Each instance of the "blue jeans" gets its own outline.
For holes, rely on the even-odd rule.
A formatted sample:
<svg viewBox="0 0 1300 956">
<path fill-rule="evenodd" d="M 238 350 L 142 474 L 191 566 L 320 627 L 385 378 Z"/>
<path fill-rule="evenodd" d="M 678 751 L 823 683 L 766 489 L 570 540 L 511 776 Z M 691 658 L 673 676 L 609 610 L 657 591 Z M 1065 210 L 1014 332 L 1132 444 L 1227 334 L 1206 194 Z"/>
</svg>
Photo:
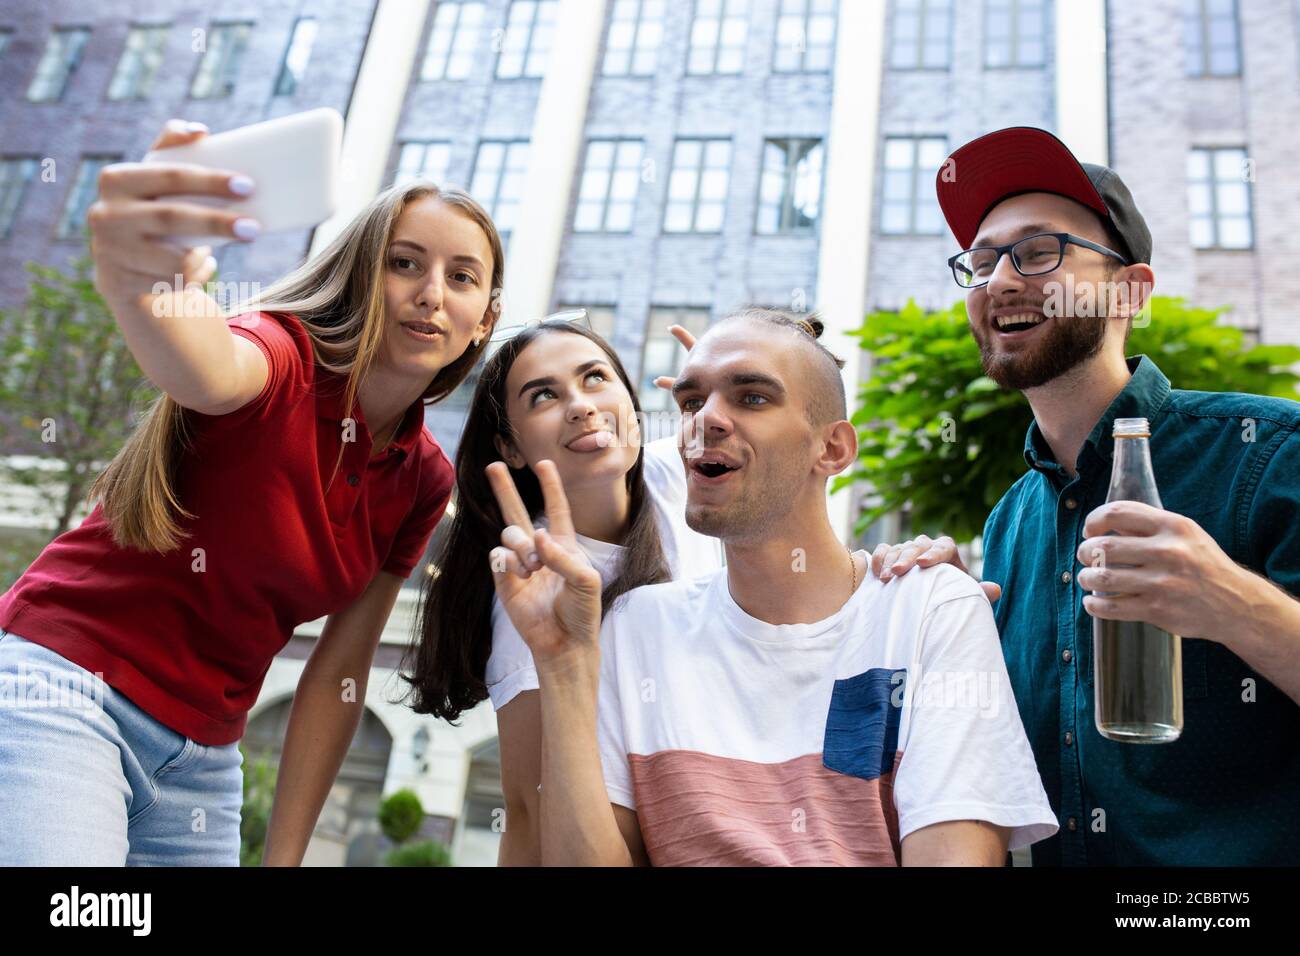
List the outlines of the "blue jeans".
<svg viewBox="0 0 1300 956">
<path fill-rule="evenodd" d="M 0 866 L 238 866 L 242 796 L 242 759 L 237 744 L 210 746 L 199 744 L 154 719 L 95 675 L 42 646 L 0 628 Z"/>
</svg>

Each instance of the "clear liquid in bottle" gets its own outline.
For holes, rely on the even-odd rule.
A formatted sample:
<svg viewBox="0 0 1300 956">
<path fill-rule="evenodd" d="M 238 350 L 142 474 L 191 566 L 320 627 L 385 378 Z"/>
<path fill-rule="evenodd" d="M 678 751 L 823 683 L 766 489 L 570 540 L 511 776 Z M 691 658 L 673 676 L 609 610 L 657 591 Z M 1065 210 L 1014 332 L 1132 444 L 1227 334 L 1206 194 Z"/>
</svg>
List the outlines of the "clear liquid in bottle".
<svg viewBox="0 0 1300 956">
<path fill-rule="evenodd" d="M 1099 733 L 1108 739 L 1133 743 L 1164 743 L 1178 739 L 1183 727 L 1183 699 L 1180 637 L 1144 622 L 1115 621 L 1094 618 L 1094 675 L 1095 721 Z M 1162 507 L 1150 460 L 1148 420 L 1144 419 L 1116 419 L 1114 423 L 1114 448 L 1113 467 L 1107 501 L 1124 500 L 1139 501 L 1157 508 Z"/>
</svg>

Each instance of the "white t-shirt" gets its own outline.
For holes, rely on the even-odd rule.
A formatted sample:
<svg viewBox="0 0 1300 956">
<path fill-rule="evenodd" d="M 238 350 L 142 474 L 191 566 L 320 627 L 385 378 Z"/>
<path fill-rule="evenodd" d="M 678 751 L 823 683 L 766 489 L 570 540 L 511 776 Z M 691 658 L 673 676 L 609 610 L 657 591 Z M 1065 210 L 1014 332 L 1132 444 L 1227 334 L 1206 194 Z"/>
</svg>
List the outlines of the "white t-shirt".
<svg viewBox="0 0 1300 956">
<path fill-rule="evenodd" d="M 685 522 L 687 487 L 684 467 L 679 453 L 676 435 L 647 443 L 644 447 L 643 477 L 656 518 L 666 562 L 673 579 L 697 576 L 710 573 L 723 566 L 723 549 L 719 539 L 694 532 Z M 485 672 L 485 680 L 494 709 L 498 710 L 522 691 L 537 689 L 539 685 L 531 653 L 498 599 L 494 595 L 491 615 L 492 631 L 492 648 Z M 600 574 L 604 585 L 618 573 L 625 547 L 578 535 L 577 542 Z M 534 520 L 534 525 L 546 527 L 544 516 Z"/>
<path fill-rule="evenodd" d="M 913 571 L 886 584 L 869 576 L 836 614 L 812 624 L 771 625 L 747 615 L 730 595 L 727 571 L 635 589 L 602 623 L 598 735 L 604 777 L 611 802 L 634 810 L 653 865 L 895 865 L 901 862 L 901 840 L 914 830 L 943 821 L 976 819 L 1011 828 L 1011 850 L 1048 837 L 1058 830 L 1016 707 L 991 609 L 975 580 L 947 565 Z"/>
</svg>

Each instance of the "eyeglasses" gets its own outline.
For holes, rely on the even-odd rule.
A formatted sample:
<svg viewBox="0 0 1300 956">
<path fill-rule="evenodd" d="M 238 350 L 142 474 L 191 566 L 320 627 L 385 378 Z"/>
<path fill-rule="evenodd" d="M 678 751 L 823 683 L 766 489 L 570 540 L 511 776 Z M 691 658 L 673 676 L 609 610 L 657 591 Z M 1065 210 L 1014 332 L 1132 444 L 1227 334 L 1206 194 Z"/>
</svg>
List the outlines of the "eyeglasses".
<svg viewBox="0 0 1300 956">
<path fill-rule="evenodd" d="M 550 314 L 540 318 L 495 329 L 489 339 L 489 348 L 500 345 L 527 329 L 541 324 L 545 322 L 558 321 L 566 322 L 580 326 L 593 331 L 588 311 L 584 309 L 569 309 Z"/>
<path fill-rule="evenodd" d="M 978 288 L 988 284 L 1002 255 L 1009 253 L 1014 267 L 1020 275 L 1028 277 L 1050 273 L 1061 265 L 1067 244 L 1076 245 L 1107 255 L 1129 266 L 1129 260 L 1112 250 L 1069 233 L 1044 233 L 1025 237 L 1009 245 L 979 247 L 963 251 L 947 260 L 958 285 L 965 289 Z"/>
</svg>

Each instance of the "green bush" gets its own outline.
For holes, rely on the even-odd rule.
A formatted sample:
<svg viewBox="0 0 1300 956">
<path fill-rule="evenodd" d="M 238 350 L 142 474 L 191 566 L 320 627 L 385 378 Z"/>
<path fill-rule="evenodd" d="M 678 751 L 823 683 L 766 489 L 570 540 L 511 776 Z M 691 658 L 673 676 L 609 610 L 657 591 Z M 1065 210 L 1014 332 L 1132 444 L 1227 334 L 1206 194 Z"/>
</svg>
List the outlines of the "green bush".
<svg viewBox="0 0 1300 956">
<path fill-rule="evenodd" d="M 399 846 L 390 851 L 385 858 L 385 865 L 391 867 L 448 867 L 452 865 L 449 850 L 444 844 L 431 840 L 427 840 Z"/>
<path fill-rule="evenodd" d="M 379 819 L 382 831 L 389 840 L 396 844 L 404 843 L 417 832 L 424 818 L 424 812 L 418 796 L 413 790 L 406 788 L 395 792 L 382 801 L 379 811 Z"/>
<path fill-rule="evenodd" d="M 902 311 L 872 313 L 853 334 L 875 358 L 873 375 L 860 389 L 852 419 L 859 430 L 859 456 L 853 470 L 834 479 L 832 492 L 857 481 L 869 484 L 871 493 L 854 529 L 859 535 L 883 515 L 910 508 L 913 533 L 946 533 L 963 542 L 978 536 L 992 507 L 1026 469 L 1022 448 L 1032 412 L 1020 392 L 1003 390 L 983 374 L 978 347 L 968 327 L 963 301 L 944 311 L 927 313 L 911 301 Z M 1182 299 L 1154 297 L 1149 324 L 1132 329 L 1126 352 L 1149 355 L 1178 389 L 1232 391 L 1298 399 L 1297 376 L 1290 367 L 1300 361 L 1300 347 L 1278 345 L 1246 347 L 1242 330 L 1216 323 L 1223 309 L 1190 309 Z"/>
<path fill-rule="evenodd" d="M 241 841 L 240 860 L 241 866 L 261 866 L 276 783 L 276 771 L 270 766 L 269 756 L 264 754 L 252 762 L 242 743 L 238 747 L 243 758 L 243 799 L 240 828 Z"/>
</svg>

